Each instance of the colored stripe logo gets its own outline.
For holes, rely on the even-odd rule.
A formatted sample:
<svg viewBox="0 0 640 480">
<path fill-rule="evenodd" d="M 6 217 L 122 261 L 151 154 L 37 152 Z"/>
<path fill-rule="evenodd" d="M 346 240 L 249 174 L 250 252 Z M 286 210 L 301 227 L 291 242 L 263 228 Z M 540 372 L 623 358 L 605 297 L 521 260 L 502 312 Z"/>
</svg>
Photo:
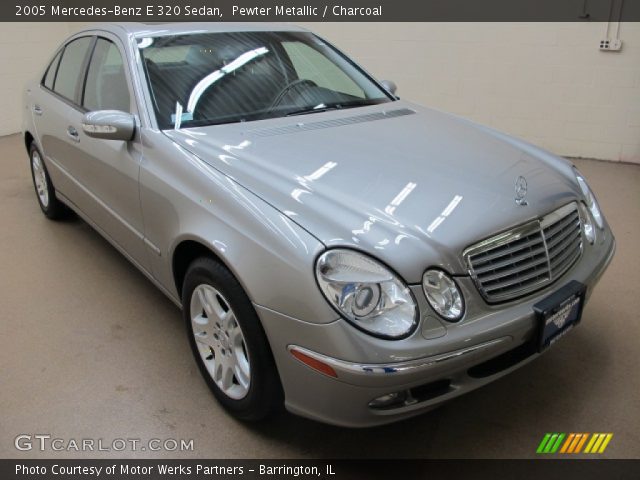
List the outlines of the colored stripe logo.
<svg viewBox="0 0 640 480">
<path fill-rule="evenodd" d="M 581 453 L 590 454 L 602 454 L 605 450 L 613 437 L 613 433 L 571 433 L 567 434 L 563 433 L 546 433 L 539 445 L 536 451 L 537 454 L 577 454 Z"/>
</svg>

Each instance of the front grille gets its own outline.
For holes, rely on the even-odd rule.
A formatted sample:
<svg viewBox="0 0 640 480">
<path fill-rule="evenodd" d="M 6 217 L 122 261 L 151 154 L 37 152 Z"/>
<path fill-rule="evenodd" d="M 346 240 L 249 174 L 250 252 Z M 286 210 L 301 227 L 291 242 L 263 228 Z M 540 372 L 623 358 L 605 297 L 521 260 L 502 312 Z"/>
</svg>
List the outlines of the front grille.
<svg viewBox="0 0 640 480">
<path fill-rule="evenodd" d="M 531 222 L 490 238 L 466 249 L 464 254 L 470 273 L 483 297 L 490 303 L 502 302 L 523 296 L 540 289 L 553 282 L 567 271 L 582 254 L 582 236 L 580 215 L 576 203 L 571 203 L 538 220 Z"/>
</svg>

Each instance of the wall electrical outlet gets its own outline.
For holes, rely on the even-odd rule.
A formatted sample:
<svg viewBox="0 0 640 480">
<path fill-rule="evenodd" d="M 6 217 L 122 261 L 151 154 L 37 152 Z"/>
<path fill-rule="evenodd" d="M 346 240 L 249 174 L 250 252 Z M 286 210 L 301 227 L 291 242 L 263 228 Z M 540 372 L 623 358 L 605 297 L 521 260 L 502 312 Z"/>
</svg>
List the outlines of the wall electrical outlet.
<svg viewBox="0 0 640 480">
<path fill-rule="evenodd" d="M 620 51 L 622 46 L 622 41 L 619 39 L 604 39 L 600 41 L 599 49 L 603 51 Z"/>
</svg>

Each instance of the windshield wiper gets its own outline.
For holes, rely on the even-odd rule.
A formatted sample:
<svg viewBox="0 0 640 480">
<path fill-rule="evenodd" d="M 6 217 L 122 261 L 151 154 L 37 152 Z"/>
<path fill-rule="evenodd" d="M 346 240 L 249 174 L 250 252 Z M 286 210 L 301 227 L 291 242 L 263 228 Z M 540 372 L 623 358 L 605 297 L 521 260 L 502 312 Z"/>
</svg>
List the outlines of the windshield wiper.
<svg viewBox="0 0 640 480">
<path fill-rule="evenodd" d="M 325 112 L 331 110 L 340 109 L 343 107 L 339 105 L 330 105 L 332 106 L 314 107 L 309 107 L 287 113 L 286 116 L 294 116 L 307 114 Z"/>
<path fill-rule="evenodd" d="M 294 116 L 315 113 L 325 112 L 331 110 L 336 110 L 366 106 L 375 104 L 371 102 L 362 102 L 352 102 L 329 104 L 330 105 L 320 104 L 313 107 L 307 107 L 299 110 L 295 110 L 287 113 L 286 116 Z"/>
</svg>

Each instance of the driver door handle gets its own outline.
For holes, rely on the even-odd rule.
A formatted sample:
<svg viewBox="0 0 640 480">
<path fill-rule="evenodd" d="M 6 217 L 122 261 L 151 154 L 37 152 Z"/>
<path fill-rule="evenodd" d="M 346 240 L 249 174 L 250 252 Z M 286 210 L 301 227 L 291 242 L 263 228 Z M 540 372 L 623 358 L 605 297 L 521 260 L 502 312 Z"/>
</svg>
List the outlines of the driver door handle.
<svg viewBox="0 0 640 480">
<path fill-rule="evenodd" d="M 72 126 L 67 127 L 67 136 L 71 139 L 76 142 L 79 142 L 80 140 L 78 132 L 76 128 Z"/>
<path fill-rule="evenodd" d="M 35 104 L 34 106 L 33 104 L 32 110 L 34 114 L 40 116 L 43 114 L 43 110 L 42 109 L 39 105 Z"/>
</svg>

